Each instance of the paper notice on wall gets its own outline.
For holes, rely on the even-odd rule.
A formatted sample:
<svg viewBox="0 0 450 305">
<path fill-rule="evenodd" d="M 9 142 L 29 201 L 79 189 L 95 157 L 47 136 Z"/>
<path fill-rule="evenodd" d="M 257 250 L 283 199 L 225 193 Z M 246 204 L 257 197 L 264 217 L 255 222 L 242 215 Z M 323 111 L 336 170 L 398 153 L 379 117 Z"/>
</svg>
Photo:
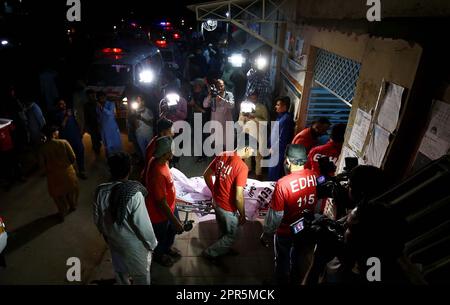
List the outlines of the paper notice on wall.
<svg viewBox="0 0 450 305">
<path fill-rule="evenodd" d="M 371 115 L 367 113 L 360 109 L 358 109 L 357 112 L 353 127 L 351 131 L 351 135 L 349 141 L 349 145 L 353 150 L 357 152 L 361 152 L 363 148 L 370 126 L 371 120 Z"/>
<path fill-rule="evenodd" d="M 432 160 L 435 160 L 448 153 L 450 149 L 450 105 L 439 101 L 435 101 L 433 105 L 432 115 L 430 123 L 420 146 L 419 151 L 426 156 Z"/>
<path fill-rule="evenodd" d="M 364 158 L 367 165 L 371 165 L 377 167 L 381 167 L 385 155 L 390 143 L 390 134 L 391 133 L 375 123 L 371 137 L 365 151 Z"/>
<path fill-rule="evenodd" d="M 386 130 L 392 133 L 396 130 L 399 118 L 402 101 L 402 97 L 404 92 L 404 88 L 398 85 L 392 83 L 388 83 L 388 86 L 384 95 L 380 96 L 380 99 L 377 104 L 379 108 L 377 119 L 378 125 L 382 127 Z"/>
<path fill-rule="evenodd" d="M 345 165 L 345 158 L 350 157 L 358 157 L 356 153 L 350 148 L 346 146 L 343 146 L 341 152 L 340 157 L 338 161 L 336 173 L 339 174 L 343 172 Z"/>
</svg>

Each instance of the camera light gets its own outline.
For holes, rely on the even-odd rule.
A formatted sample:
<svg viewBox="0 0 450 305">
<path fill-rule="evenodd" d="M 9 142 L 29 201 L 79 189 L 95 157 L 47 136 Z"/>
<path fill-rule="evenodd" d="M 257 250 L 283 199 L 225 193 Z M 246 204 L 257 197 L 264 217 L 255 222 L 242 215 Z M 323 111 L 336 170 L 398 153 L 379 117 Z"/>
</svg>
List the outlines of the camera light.
<svg viewBox="0 0 450 305">
<path fill-rule="evenodd" d="M 155 76 L 154 75 L 153 71 L 149 70 L 143 70 L 139 75 L 139 81 L 143 83 L 149 83 L 153 82 Z"/>
<path fill-rule="evenodd" d="M 255 64 L 256 62 L 256 66 L 258 70 L 262 70 L 266 68 L 268 64 L 268 62 L 266 58 L 261 56 L 260 56 L 256 59 Z"/>
<path fill-rule="evenodd" d="M 131 104 L 131 108 L 134 110 L 137 110 L 139 107 L 139 103 L 135 101 L 134 100 Z"/>
<path fill-rule="evenodd" d="M 167 105 L 170 106 L 168 107 L 177 105 L 180 99 L 180 96 L 178 94 L 174 93 L 170 93 L 166 95 Z"/>
<path fill-rule="evenodd" d="M 253 102 L 247 101 L 243 101 L 241 104 L 240 108 L 242 113 L 253 113 L 255 111 L 256 107 L 256 106 Z"/>
<path fill-rule="evenodd" d="M 125 96 L 122 100 L 122 102 L 128 102 L 127 96 L 126 98 Z"/>
<path fill-rule="evenodd" d="M 10 43 L 6 40 L 2 40 L 1 43 L 1 45 L 5 46 L 9 44 Z"/>
<path fill-rule="evenodd" d="M 245 61 L 244 57 L 240 54 L 233 54 L 228 58 L 228 62 L 234 67 L 242 67 L 242 66 Z"/>
</svg>

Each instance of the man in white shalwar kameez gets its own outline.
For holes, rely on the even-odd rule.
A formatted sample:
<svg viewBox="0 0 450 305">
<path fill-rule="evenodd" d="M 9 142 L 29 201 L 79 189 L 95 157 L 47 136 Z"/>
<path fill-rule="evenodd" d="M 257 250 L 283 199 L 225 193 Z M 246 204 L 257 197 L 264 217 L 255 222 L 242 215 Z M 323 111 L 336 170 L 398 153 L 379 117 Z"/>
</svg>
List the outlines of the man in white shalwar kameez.
<svg viewBox="0 0 450 305">
<path fill-rule="evenodd" d="M 108 158 L 108 163 L 111 173 L 113 182 L 99 185 L 96 191 L 94 201 L 94 222 L 107 243 L 110 249 L 117 282 L 124 285 L 130 285 L 130 277 L 135 285 L 149 285 L 151 280 L 150 273 L 152 254 L 157 245 L 157 241 L 153 229 L 145 204 L 146 189 L 138 182 L 128 180 L 131 167 L 131 157 L 127 154 L 122 152 L 114 154 Z"/>
</svg>

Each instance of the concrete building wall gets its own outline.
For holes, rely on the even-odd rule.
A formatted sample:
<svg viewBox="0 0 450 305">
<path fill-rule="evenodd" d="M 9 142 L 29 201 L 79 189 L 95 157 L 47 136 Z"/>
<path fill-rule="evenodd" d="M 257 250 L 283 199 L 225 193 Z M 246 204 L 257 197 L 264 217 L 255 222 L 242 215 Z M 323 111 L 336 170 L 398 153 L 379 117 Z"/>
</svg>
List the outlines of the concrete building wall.
<svg viewBox="0 0 450 305">
<path fill-rule="evenodd" d="M 353 125 L 358 108 L 370 113 L 375 110 L 381 85 L 383 80 L 394 83 L 403 87 L 407 90 L 407 95 L 402 109 L 408 108 L 409 90 L 413 87 L 423 48 L 417 44 L 398 39 L 393 39 L 374 37 L 367 34 L 350 34 L 313 26 L 291 25 L 287 29 L 296 35 L 300 35 L 304 40 L 303 52 L 307 57 L 307 62 L 305 76 L 301 83 L 302 91 L 297 123 L 297 132 L 305 127 L 309 90 L 313 83 L 313 74 L 315 62 L 315 52 L 320 48 L 361 63 L 361 68 L 350 115 L 344 145 L 348 143 L 352 131 Z M 392 143 L 386 154 L 385 161 L 389 156 L 389 149 L 400 149 Z M 415 152 L 404 152 L 410 154 Z"/>
</svg>

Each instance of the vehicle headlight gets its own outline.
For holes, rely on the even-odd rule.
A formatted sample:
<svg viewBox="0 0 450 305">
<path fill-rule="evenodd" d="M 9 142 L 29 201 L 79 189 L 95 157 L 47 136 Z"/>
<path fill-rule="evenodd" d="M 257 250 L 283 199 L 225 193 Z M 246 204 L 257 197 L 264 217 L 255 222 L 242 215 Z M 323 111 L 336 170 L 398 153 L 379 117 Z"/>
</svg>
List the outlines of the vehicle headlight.
<svg viewBox="0 0 450 305">
<path fill-rule="evenodd" d="M 154 72 L 150 70 L 143 70 L 139 75 L 139 81 L 143 83 L 149 83 L 153 82 L 153 81 L 155 77 Z"/>
</svg>

